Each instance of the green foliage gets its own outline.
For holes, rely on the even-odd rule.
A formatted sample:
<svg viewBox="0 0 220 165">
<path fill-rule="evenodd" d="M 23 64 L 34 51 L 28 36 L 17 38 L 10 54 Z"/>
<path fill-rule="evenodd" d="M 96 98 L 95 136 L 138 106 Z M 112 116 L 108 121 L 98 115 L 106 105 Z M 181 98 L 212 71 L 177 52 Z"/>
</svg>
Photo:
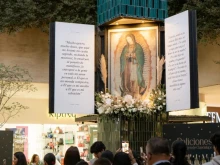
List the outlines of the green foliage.
<svg viewBox="0 0 220 165">
<path fill-rule="evenodd" d="M 28 109 L 28 107 L 23 105 L 18 102 L 15 102 L 9 103 L 10 99 L 18 92 L 32 92 L 36 91 L 36 88 L 31 83 L 32 79 L 28 71 L 17 66 L 7 66 L 3 64 L 0 64 L 0 127 L 1 127 L 12 117 L 16 116 L 20 111 L 24 109 Z"/>
<path fill-rule="evenodd" d="M 202 42 L 214 44 L 212 43 L 217 43 L 217 38 L 220 37 L 220 0 L 170 0 L 168 1 L 169 9 L 169 16 L 171 16 L 185 10 L 196 10 L 197 14 L 197 28 L 198 40 Z"/>
<path fill-rule="evenodd" d="M 57 1 L 51 0 L 8 0 L 6 1 L 0 1 L 0 13 L 1 17 L 0 26 L 0 32 L 8 32 L 6 33 L 16 32 L 22 30 L 26 28 L 34 27 L 39 28 L 46 32 L 48 31 L 49 23 L 57 21 L 62 22 L 82 23 L 85 24 L 96 24 L 96 0 L 55 0 Z"/>
</svg>

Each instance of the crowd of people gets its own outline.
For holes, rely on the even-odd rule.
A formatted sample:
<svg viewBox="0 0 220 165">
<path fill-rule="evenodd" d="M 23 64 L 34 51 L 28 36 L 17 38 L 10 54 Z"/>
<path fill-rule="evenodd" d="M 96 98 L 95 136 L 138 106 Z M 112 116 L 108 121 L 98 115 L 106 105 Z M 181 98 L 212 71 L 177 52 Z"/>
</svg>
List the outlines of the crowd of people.
<svg viewBox="0 0 220 165">
<path fill-rule="evenodd" d="M 186 158 L 187 150 L 187 146 L 183 141 L 177 140 L 172 144 L 171 151 L 169 145 L 168 140 L 160 137 L 156 137 L 149 140 L 146 145 L 146 152 L 141 154 L 141 157 L 137 157 L 135 153 L 130 149 L 126 152 L 124 152 L 120 149 L 117 150 L 115 156 L 111 151 L 107 150 L 103 142 L 99 141 L 96 142 L 91 146 L 90 151 L 94 156 L 95 158 L 87 162 L 81 159 L 78 148 L 71 146 L 66 152 L 64 158 L 64 165 L 190 165 Z M 217 155 L 209 162 L 203 165 L 220 165 L 220 132 L 217 132 L 211 136 L 210 140 L 213 145 L 214 151 Z M 60 165 L 58 160 L 53 153 L 49 153 L 44 156 L 43 162 L 41 162 L 38 155 L 34 154 L 31 160 L 30 165 Z M 14 154 L 13 165 L 28 165 L 25 156 L 22 152 L 17 152 Z"/>
</svg>

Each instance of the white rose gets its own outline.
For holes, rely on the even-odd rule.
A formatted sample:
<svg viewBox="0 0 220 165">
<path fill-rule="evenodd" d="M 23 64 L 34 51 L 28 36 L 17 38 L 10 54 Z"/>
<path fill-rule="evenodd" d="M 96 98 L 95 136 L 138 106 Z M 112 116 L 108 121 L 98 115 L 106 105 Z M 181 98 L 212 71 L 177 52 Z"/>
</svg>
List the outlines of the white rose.
<svg viewBox="0 0 220 165">
<path fill-rule="evenodd" d="M 162 100 L 159 96 L 158 100 Z"/>
<path fill-rule="evenodd" d="M 134 102 L 134 101 L 131 95 L 125 95 L 123 101 L 123 102 L 127 102 L 129 104 L 133 104 Z"/>
<path fill-rule="evenodd" d="M 110 106 L 112 102 L 112 100 L 108 98 L 105 100 L 105 104 Z"/>
<path fill-rule="evenodd" d="M 125 109 L 123 108 L 121 108 L 121 111 L 125 111 Z"/>
<path fill-rule="evenodd" d="M 137 111 L 137 108 L 134 108 L 132 109 L 134 113 L 135 112 Z"/>
<path fill-rule="evenodd" d="M 163 105 L 166 105 L 166 103 L 163 103 Z"/>
<path fill-rule="evenodd" d="M 104 111 L 104 107 L 99 107 L 97 110 L 99 114 L 102 114 Z"/>
</svg>

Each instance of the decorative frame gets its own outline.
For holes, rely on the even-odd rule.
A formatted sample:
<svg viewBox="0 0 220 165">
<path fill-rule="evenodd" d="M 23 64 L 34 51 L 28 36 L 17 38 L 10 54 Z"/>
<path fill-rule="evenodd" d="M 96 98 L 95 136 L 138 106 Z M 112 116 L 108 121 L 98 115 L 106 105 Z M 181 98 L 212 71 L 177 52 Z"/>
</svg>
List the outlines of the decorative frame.
<svg viewBox="0 0 220 165">
<path fill-rule="evenodd" d="M 156 88 L 157 82 L 157 62 L 159 46 L 158 37 L 158 26 L 151 26 L 149 27 L 124 28 L 118 29 L 109 29 L 108 32 L 108 71 L 109 75 L 108 82 L 108 87 L 113 95 L 124 95 L 128 94 L 140 99 L 147 99 L 151 90 Z M 144 65 L 141 66 L 142 70 L 142 76 L 141 80 L 144 80 L 145 87 L 141 87 L 136 85 L 136 87 L 131 95 L 131 90 L 128 90 L 128 92 L 124 92 L 122 88 L 122 78 L 121 74 L 122 58 L 123 51 L 128 43 L 126 39 L 130 33 L 134 36 L 135 45 L 139 45 L 141 48 L 144 54 Z M 138 73 L 137 69 L 133 74 Z M 133 50 L 137 50 L 137 46 L 133 49 Z M 137 59 L 136 63 L 140 62 Z M 140 91 L 136 92 L 136 89 Z M 135 57 L 138 59 L 138 56 Z M 138 65 L 133 65 L 136 66 Z"/>
</svg>

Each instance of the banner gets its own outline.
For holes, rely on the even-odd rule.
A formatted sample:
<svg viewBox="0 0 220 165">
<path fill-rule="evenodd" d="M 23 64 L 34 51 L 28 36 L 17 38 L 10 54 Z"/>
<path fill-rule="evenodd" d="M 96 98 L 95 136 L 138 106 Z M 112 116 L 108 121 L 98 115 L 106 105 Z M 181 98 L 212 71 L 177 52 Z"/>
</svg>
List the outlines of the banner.
<svg viewBox="0 0 220 165">
<path fill-rule="evenodd" d="M 28 126 L 18 126 L 15 128 L 7 128 L 4 130 L 8 131 L 12 131 L 13 133 L 13 153 L 18 152 L 23 152 L 27 158 L 28 156 Z"/>
<path fill-rule="evenodd" d="M 198 159 L 199 158 L 206 157 L 209 159 L 213 156 L 214 156 L 213 146 L 210 140 L 211 135 L 217 131 L 220 131 L 220 124 L 208 123 L 206 124 L 167 124 L 163 126 L 163 137 L 169 140 L 169 144 L 172 145 L 172 143 L 176 140 L 180 140 L 184 141 L 187 146 L 188 151 L 187 152 L 188 156 L 190 157 L 190 156 L 195 158 L 197 154 Z"/>
<path fill-rule="evenodd" d="M 195 11 L 187 11 L 165 19 L 165 39 L 166 61 L 166 91 L 167 111 L 182 110 L 197 108 L 199 108 L 198 87 L 198 77 L 197 54 L 197 39 L 196 32 L 197 34 L 196 27 L 196 15 Z"/>
<path fill-rule="evenodd" d="M 86 114 L 94 114 L 94 34 L 95 27 L 93 25 L 89 25 L 69 23 L 56 22 L 51 24 L 50 29 L 50 65 L 49 96 L 49 113 L 63 113 Z"/>
</svg>

